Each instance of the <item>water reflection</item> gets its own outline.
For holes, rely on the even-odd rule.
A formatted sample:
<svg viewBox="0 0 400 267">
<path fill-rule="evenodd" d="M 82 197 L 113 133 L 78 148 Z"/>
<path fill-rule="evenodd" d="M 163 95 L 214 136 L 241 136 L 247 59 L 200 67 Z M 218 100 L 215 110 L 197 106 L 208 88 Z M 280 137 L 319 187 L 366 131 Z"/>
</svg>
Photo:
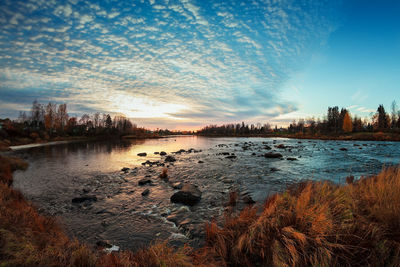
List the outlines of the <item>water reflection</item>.
<svg viewBox="0 0 400 267">
<path fill-rule="evenodd" d="M 305 179 L 328 179 L 339 183 L 349 175 L 360 176 L 379 172 L 383 165 L 398 164 L 400 157 L 400 143 L 390 142 L 353 142 L 281 139 L 273 138 L 208 138 L 191 136 L 146 140 L 124 140 L 101 142 L 80 142 L 50 146 L 37 147 L 11 152 L 25 158 L 31 165 L 26 172 L 16 172 L 14 186 L 19 189 L 45 212 L 60 216 L 68 232 L 93 245 L 98 239 L 108 240 L 125 248 L 134 248 L 148 243 L 157 238 L 167 238 L 173 233 L 185 233 L 202 228 L 203 222 L 221 214 L 230 190 L 237 190 L 250 195 L 255 201 L 261 201 L 270 194 L 282 190 L 286 184 Z M 169 200 L 174 191 L 170 184 L 161 180 L 158 176 L 164 167 L 141 166 L 145 160 L 164 162 L 164 157 L 153 153 L 163 151 L 170 154 L 181 149 L 187 150 L 191 148 L 202 151 L 198 153 L 189 153 L 171 154 L 178 160 L 172 164 L 167 164 L 170 182 L 186 182 L 198 185 L 203 194 L 201 202 L 185 213 L 185 217 L 192 221 L 183 228 L 178 228 L 165 217 L 181 208 Z M 87 194 L 94 195 L 99 199 L 95 202 L 78 205 L 71 204 L 72 199 Z M 267 159 L 263 155 L 271 151 L 282 154 L 282 159 Z M 153 181 L 152 185 L 139 186 L 138 181 L 143 178 L 148 178 Z M 140 193 L 145 189 L 150 189 L 150 194 L 144 198 Z M 120 172 L 122 167 L 131 168 L 127 173 Z M 136 154 L 146 152 L 147 157 L 141 157 Z M 277 148 L 277 144 L 282 144 L 287 148 Z M 237 158 L 226 158 L 233 155 Z"/>
</svg>

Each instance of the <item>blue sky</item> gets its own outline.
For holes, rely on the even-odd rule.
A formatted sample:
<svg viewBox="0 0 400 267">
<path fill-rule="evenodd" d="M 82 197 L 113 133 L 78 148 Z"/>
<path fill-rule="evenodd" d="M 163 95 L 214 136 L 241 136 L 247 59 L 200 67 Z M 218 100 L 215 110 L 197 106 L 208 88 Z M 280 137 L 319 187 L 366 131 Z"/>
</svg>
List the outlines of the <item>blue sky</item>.
<svg viewBox="0 0 400 267">
<path fill-rule="evenodd" d="M 400 5 L 394 1 L 291 1 L 287 0 L 219 1 L 194 0 L 82 1 L 77 0 L 61 1 L 38 0 L 30 1 L 2 0 L 0 6 L 0 117 L 16 117 L 21 109 L 29 111 L 32 101 L 67 103 L 70 115 L 99 112 L 126 115 L 142 126 L 183 129 L 195 129 L 205 125 L 240 121 L 285 124 L 295 118 L 323 115 L 329 106 L 349 107 L 353 114 L 366 117 L 382 103 L 388 108 L 393 100 L 400 102 Z"/>
</svg>

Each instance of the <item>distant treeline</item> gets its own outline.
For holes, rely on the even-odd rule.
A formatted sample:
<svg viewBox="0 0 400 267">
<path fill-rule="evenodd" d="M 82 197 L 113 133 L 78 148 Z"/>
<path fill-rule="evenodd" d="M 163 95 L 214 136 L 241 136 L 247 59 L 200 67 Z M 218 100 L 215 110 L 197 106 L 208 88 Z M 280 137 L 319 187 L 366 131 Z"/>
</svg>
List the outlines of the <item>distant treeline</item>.
<svg viewBox="0 0 400 267">
<path fill-rule="evenodd" d="M 56 104 L 51 102 L 46 105 L 41 104 L 34 100 L 30 112 L 20 112 L 18 119 L 13 121 L 9 119 L 0 120 L 0 139 L 28 138 L 34 140 L 47 140 L 55 137 L 74 136 L 89 136 L 112 135 L 145 135 L 151 132 L 144 128 L 140 128 L 129 119 L 124 116 L 120 115 L 112 117 L 108 114 L 100 114 L 99 112 L 92 114 L 83 114 L 80 118 L 68 115 L 67 108 L 67 104 Z"/>
<path fill-rule="evenodd" d="M 238 124 L 210 125 L 203 128 L 196 133 L 203 135 L 232 136 L 265 135 L 277 133 L 299 134 L 324 135 L 335 135 L 348 133 L 365 132 L 387 132 L 400 133 L 400 112 L 397 108 L 396 101 L 393 101 L 391 114 L 387 113 L 383 105 L 379 105 L 376 113 L 370 118 L 361 119 L 360 117 L 352 116 L 348 110 L 343 107 L 340 111 L 338 106 L 328 108 L 327 115 L 322 118 L 315 119 L 314 117 L 294 121 L 286 128 L 271 127 L 270 123 L 261 124 L 261 123 L 248 125 L 243 122 Z"/>
</svg>

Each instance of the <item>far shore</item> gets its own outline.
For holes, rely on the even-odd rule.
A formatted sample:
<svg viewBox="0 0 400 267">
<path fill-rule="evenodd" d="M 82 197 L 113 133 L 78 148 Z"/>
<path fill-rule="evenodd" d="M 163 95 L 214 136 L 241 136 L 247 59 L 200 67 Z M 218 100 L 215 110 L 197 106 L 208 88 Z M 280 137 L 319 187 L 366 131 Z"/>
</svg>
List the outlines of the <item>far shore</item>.
<svg viewBox="0 0 400 267">
<path fill-rule="evenodd" d="M 261 138 L 282 138 L 301 139 L 324 140 L 352 141 L 393 141 L 397 142 L 400 141 L 400 134 L 389 133 L 377 132 L 363 132 L 361 133 L 342 134 L 336 135 L 329 135 L 307 134 L 298 134 L 278 133 L 258 134 L 250 135 L 221 135 L 217 134 L 207 135 L 199 135 L 197 136 L 210 137 L 245 137 L 252 138 L 250 137 Z"/>
<path fill-rule="evenodd" d="M 220 134 L 204 135 L 195 134 L 192 136 L 197 136 L 217 138 L 230 137 L 239 138 L 237 137 L 254 138 L 281 138 L 300 139 L 323 140 L 353 141 L 389 141 L 400 142 L 400 134 L 377 132 L 364 132 L 362 133 L 358 133 L 334 135 L 324 135 L 302 134 L 275 133 L 251 135 L 218 135 Z M 0 151 L 5 151 L 28 148 L 39 146 L 60 144 L 72 142 L 90 141 L 116 139 L 128 140 L 141 139 L 156 139 L 161 138 L 172 137 L 175 135 L 162 135 L 151 134 L 147 135 L 136 135 L 114 136 L 94 136 L 90 137 L 84 136 L 55 137 L 48 140 L 38 140 L 34 141 L 28 138 L 10 143 L 0 142 Z M 187 134 L 182 136 L 188 136 Z"/>
</svg>

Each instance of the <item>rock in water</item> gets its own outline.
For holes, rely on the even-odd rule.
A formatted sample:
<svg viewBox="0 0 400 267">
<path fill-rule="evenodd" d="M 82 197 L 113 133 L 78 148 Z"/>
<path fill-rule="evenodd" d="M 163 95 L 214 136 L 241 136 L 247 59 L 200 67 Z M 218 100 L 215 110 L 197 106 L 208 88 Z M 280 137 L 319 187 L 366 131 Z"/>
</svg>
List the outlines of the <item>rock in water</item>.
<svg viewBox="0 0 400 267">
<path fill-rule="evenodd" d="M 167 153 L 163 151 L 162 152 L 161 150 L 160 155 L 163 156 L 167 155 Z"/>
<path fill-rule="evenodd" d="M 147 153 L 143 152 L 144 153 L 138 153 L 137 156 L 143 156 L 143 157 L 147 156 Z"/>
<path fill-rule="evenodd" d="M 283 157 L 282 154 L 278 153 L 271 153 L 273 152 L 264 154 L 264 157 L 267 158 L 281 158 Z"/>
<path fill-rule="evenodd" d="M 174 162 L 177 160 L 175 158 L 171 156 L 167 156 L 165 159 L 165 162 Z"/>
<path fill-rule="evenodd" d="M 151 179 L 143 178 L 144 179 L 140 179 L 138 182 L 138 185 L 142 186 L 143 185 L 148 184 L 152 184 L 152 180 Z"/>
<path fill-rule="evenodd" d="M 171 196 L 171 202 L 176 203 L 181 203 L 187 205 L 192 206 L 196 204 L 200 201 L 202 193 L 197 187 L 197 186 L 190 184 L 185 184 L 180 191 L 177 192 Z"/>
<path fill-rule="evenodd" d="M 141 194 L 142 196 L 146 196 L 151 192 L 149 191 L 151 190 L 148 189 L 144 190 Z"/>
</svg>

